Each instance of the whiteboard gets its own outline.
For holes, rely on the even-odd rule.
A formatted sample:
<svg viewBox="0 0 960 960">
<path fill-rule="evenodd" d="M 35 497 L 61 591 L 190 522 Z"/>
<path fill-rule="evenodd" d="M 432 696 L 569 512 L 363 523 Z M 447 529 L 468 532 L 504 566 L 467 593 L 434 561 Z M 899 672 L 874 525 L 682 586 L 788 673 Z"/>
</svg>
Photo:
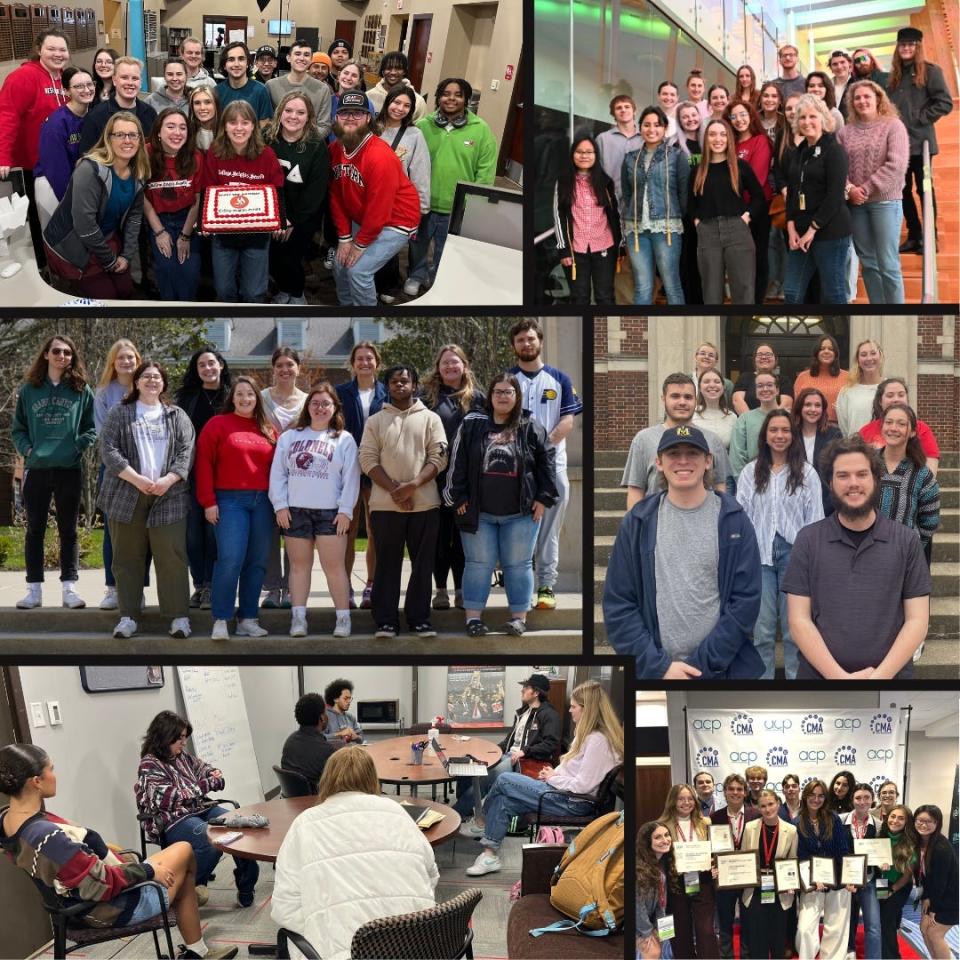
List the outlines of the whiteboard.
<svg viewBox="0 0 960 960">
<path fill-rule="evenodd" d="M 195 755 L 220 770 L 224 774 L 225 788 L 220 794 L 243 805 L 261 802 L 264 798 L 238 667 L 194 666 L 179 666 L 177 671 L 187 716 L 193 728 L 192 743 Z"/>
</svg>

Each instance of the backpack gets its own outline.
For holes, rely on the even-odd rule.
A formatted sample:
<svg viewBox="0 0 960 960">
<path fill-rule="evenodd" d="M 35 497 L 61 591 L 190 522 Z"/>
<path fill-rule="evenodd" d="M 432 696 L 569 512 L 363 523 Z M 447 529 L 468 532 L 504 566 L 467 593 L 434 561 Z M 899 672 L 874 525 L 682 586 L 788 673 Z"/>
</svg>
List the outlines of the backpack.
<svg viewBox="0 0 960 960">
<path fill-rule="evenodd" d="M 565 839 L 563 831 L 559 827 L 551 826 L 541 826 L 538 831 L 536 839 L 536 843 L 541 844 L 565 843 Z"/>
<path fill-rule="evenodd" d="M 589 936 L 607 936 L 623 927 L 625 906 L 624 875 L 624 812 L 620 811 L 603 815 L 592 822 L 572 840 L 555 869 L 552 879 L 551 905 L 570 919 L 529 931 L 535 938 L 547 932 L 562 932 L 572 929 Z"/>
</svg>

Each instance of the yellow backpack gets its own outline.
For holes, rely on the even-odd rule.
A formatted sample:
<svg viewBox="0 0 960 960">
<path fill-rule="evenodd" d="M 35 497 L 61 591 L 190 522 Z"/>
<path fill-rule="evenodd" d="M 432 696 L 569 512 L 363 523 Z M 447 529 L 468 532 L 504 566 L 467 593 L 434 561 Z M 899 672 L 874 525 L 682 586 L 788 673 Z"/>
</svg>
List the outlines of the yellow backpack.
<svg viewBox="0 0 960 960">
<path fill-rule="evenodd" d="M 547 932 L 561 932 L 573 929 L 590 936 L 606 936 L 623 928 L 625 906 L 624 875 L 624 812 L 608 813 L 596 819 L 574 837 L 555 869 L 552 879 L 551 905 L 570 919 L 529 931 L 535 937 Z"/>
</svg>

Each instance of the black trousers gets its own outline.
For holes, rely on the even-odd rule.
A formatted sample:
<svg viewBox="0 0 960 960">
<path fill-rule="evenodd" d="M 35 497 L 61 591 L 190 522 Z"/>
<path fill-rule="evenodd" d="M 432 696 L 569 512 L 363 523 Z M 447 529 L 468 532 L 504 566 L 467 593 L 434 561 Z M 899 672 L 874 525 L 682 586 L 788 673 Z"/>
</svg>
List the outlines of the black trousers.
<svg viewBox="0 0 960 960">
<path fill-rule="evenodd" d="M 917 205 L 914 200 L 913 189 L 914 184 L 922 207 L 924 197 L 923 178 L 923 166 L 922 155 L 911 155 L 906 173 L 902 197 L 903 212 L 908 232 L 908 238 L 922 243 L 923 233 L 921 220 Z M 936 198 L 931 185 L 931 190 L 934 215 L 934 231 L 936 228 Z M 931 168 L 933 160 L 931 156 Z"/>
<path fill-rule="evenodd" d="M 435 508 L 418 512 L 388 511 L 371 511 L 371 523 L 377 548 L 377 560 L 372 589 L 371 608 L 376 626 L 392 626 L 399 632 L 399 603 L 404 548 L 408 552 L 412 567 L 405 594 L 404 613 L 409 628 L 427 622 L 430 616 L 431 583 L 439 524 L 439 510 Z"/>
<path fill-rule="evenodd" d="M 736 908 L 740 896 L 741 890 L 724 890 L 716 889 L 715 894 L 721 955 L 733 957 L 732 942 Z M 741 906 L 741 942 L 746 944 L 746 929 L 748 922 L 745 911 Z"/>
<path fill-rule="evenodd" d="M 82 489 L 81 469 L 32 468 L 27 471 L 23 484 L 22 493 L 27 519 L 25 539 L 25 561 L 28 583 L 41 583 L 44 579 L 44 539 L 51 498 L 56 506 L 56 520 L 60 543 L 60 557 L 61 581 L 77 581 L 79 555 L 77 535 L 77 527 Z"/>
<path fill-rule="evenodd" d="M 461 589 L 465 560 L 459 529 L 455 522 L 456 514 L 454 508 L 441 507 L 439 513 L 439 526 L 434 571 L 434 577 L 437 588 L 446 588 L 448 573 L 452 572 L 454 590 Z"/>
<path fill-rule="evenodd" d="M 592 296 L 597 305 L 611 305 L 615 304 L 614 293 L 614 283 L 617 259 L 615 246 L 604 251 L 573 254 L 576 267 L 576 279 L 571 279 L 572 269 L 565 268 L 571 284 L 572 302 L 578 304 L 590 304 Z"/>
<path fill-rule="evenodd" d="M 769 239 L 771 224 L 769 215 L 765 212 L 756 219 L 751 219 L 750 228 L 756 248 L 755 303 L 764 304 L 769 278 Z"/>
<path fill-rule="evenodd" d="M 898 933 L 902 917 L 903 908 L 912 890 L 912 884 L 907 883 L 900 890 L 886 898 L 879 901 L 881 928 L 881 952 L 882 960 L 899 960 L 900 956 L 898 941 Z"/>
<path fill-rule="evenodd" d="M 747 940 L 751 960 L 763 960 L 783 958 L 786 954 L 786 939 L 788 916 L 788 911 L 784 911 L 777 895 L 772 904 L 762 905 L 759 888 L 754 890 L 750 905 L 745 911 L 741 905 L 741 918 L 746 914 L 747 919 Z M 742 940 L 744 932 L 742 924 L 741 931 Z"/>
<path fill-rule="evenodd" d="M 680 276 L 686 304 L 703 304 L 703 295 L 697 255 L 697 232 L 692 220 L 684 217 L 680 269 Z"/>
<path fill-rule="evenodd" d="M 300 224 L 295 226 L 288 240 L 284 242 L 270 241 L 270 272 L 279 290 L 293 297 L 302 297 L 304 293 L 305 276 L 304 261 L 315 230 L 315 225 Z"/>
</svg>

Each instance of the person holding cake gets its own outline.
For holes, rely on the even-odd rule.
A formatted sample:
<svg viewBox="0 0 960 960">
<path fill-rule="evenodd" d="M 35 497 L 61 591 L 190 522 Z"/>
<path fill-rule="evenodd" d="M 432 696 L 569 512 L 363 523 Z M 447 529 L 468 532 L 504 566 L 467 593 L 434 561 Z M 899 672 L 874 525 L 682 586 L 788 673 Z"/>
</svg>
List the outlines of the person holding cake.
<svg viewBox="0 0 960 960">
<path fill-rule="evenodd" d="M 238 100 L 227 105 L 221 113 L 217 134 L 204 159 L 204 185 L 208 189 L 219 186 L 247 187 L 275 187 L 281 224 L 286 222 L 283 193 L 284 173 L 273 149 L 265 144 L 254 110 L 246 101 Z M 212 244 L 213 275 L 218 301 L 223 302 L 265 302 L 269 277 L 269 261 L 270 227 L 265 231 L 254 222 L 241 229 L 234 223 L 229 233 L 214 232 Z M 204 229 L 213 232 L 213 225 L 203 219 Z M 206 218 L 207 205 L 205 201 L 201 206 Z"/>
</svg>

